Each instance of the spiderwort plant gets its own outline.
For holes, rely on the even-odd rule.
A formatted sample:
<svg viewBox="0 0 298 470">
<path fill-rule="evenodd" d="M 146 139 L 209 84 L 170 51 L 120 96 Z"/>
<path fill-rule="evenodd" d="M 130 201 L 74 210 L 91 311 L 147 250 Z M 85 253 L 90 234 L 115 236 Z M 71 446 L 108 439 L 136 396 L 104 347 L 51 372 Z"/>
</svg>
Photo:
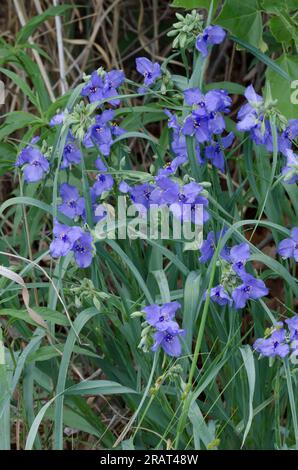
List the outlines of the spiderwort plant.
<svg viewBox="0 0 298 470">
<path fill-rule="evenodd" d="M 23 146 L 16 161 L 22 187 L 31 196 L 42 198 L 50 193 L 53 197 L 48 206 L 47 228 L 51 227 L 49 250 L 57 271 L 65 273 L 66 283 L 60 282 L 63 293 L 69 300 L 72 319 L 77 317 L 77 309 L 95 307 L 94 318 L 87 339 L 94 342 L 94 350 L 87 351 L 109 379 L 122 381 L 125 389 L 144 390 L 143 398 L 125 400 L 125 404 L 132 407 L 131 425 L 141 409 L 149 391 L 148 410 L 157 394 L 159 403 L 164 404 L 162 420 L 167 430 L 158 423 L 158 435 L 166 437 L 175 448 L 195 443 L 188 418 L 200 412 L 200 432 L 197 437 L 220 435 L 226 424 L 217 427 L 220 416 L 228 416 L 233 432 L 224 442 L 234 441 L 239 447 L 239 434 L 252 410 L 272 402 L 267 395 L 267 383 L 261 382 L 262 392 L 253 405 L 250 390 L 245 392 L 251 402 L 243 412 L 243 400 L 231 403 L 225 391 L 238 380 L 239 350 L 246 355 L 251 371 L 249 386 L 263 378 L 253 370 L 259 365 L 252 355 L 283 361 L 284 368 L 291 353 L 297 353 L 298 317 L 293 311 L 298 293 L 295 278 L 285 267 L 280 258 L 298 260 L 298 237 L 295 184 L 298 180 L 298 158 L 295 150 L 298 133 L 298 119 L 285 119 L 269 94 L 250 84 L 244 91 L 244 97 L 232 97 L 222 84 L 205 87 L 203 69 L 198 81 L 196 66 L 205 62 L 211 51 L 225 40 L 227 33 L 219 26 L 205 23 L 202 15 L 194 10 L 184 16 L 180 14 L 169 35 L 174 38 L 173 47 L 180 49 L 183 64 L 197 56 L 192 77 L 173 74 L 170 60 L 163 64 L 148 57 L 137 57 L 135 74 L 138 84 L 126 78 L 121 70 L 94 70 L 75 92 L 81 93 L 74 103 L 49 118 L 46 143 L 37 137 Z M 202 208 L 205 237 L 199 249 L 197 244 L 190 248 L 183 239 L 118 240 L 112 237 L 101 240 L 96 229 L 98 223 L 106 222 L 119 196 L 142 216 L 150 214 L 151 208 L 168 209 L 170 224 L 177 220 L 198 225 L 195 215 L 197 204 Z M 279 312 L 271 310 L 276 276 L 282 276 L 293 292 L 287 295 L 283 322 L 278 321 Z M 262 242 L 255 242 L 254 231 L 264 226 L 276 246 L 276 259 L 263 255 Z M 282 198 L 288 202 L 286 214 L 276 216 L 272 193 L 277 206 Z M 254 435 L 258 426 L 249 418 L 248 431 L 253 426 L 248 442 L 257 445 Z M 175 366 L 175 385 L 164 386 L 164 379 Z M 156 122 L 156 113 L 160 119 L 160 136 L 145 126 Z M 272 165 L 274 171 L 271 188 L 264 186 Z M 189 395 L 192 390 L 196 392 L 207 383 L 193 403 Z M 281 240 L 280 233 L 286 233 L 282 223 L 289 226 L 290 236 Z M 174 432 L 168 430 L 173 419 L 172 410 L 178 425 Z M 160 374 L 152 393 L 151 383 L 158 370 Z M 254 332 L 261 329 L 262 338 L 253 339 Z M 218 370 L 217 376 L 204 378 L 211 371 Z M 204 438 L 201 445 L 207 448 L 211 443 Z M 60 398 L 65 390 L 52 390 Z M 246 218 L 252 210 L 258 219 Z M 274 326 L 265 329 L 269 317 Z M 97 348 L 103 353 L 98 359 Z"/>
</svg>

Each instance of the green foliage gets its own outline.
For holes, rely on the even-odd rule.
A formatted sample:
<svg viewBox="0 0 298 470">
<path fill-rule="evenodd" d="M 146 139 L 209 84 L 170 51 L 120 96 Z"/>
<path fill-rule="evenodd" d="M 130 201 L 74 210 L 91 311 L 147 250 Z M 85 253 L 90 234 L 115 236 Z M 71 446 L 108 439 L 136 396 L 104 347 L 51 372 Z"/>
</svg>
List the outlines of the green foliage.
<svg viewBox="0 0 298 470">
<path fill-rule="evenodd" d="M 107 240 L 96 243 L 96 258 L 89 272 L 78 270 L 69 256 L 56 263 L 50 260 L 48 248 L 53 220 L 57 214 L 59 174 L 55 171 L 52 180 L 24 187 L 22 183 L 0 207 L 1 259 L 24 278 L 30 294 L 30 304 L 47 323 L 47 329 L 38 326 L 23 307 L 19 286 L 4 278 L 0 280 L 1 307 L 0 350 L 0 449 L 10 449 L 12 434 L 11 423 L 20 416 L 24 424 L 20 444 L 28 449 L 64 448 L 70 439 L 64 428 L 74 430 L 71 443 L 90 442 L 93 448 L 111 449 L 119 436 L 118 429 L 125 431 L 117 449 L 160 449 L 170 445 L 185 449 L 265 449 L 297 448 L 297 372 L 285 362 L 258 360 L 249 347 L 255 337 L 263 335 L 264 327 L 276 322 L 281 312 L 286 317 L 293 313 L 298 292 L 295 267 L 282 260 L 268 255 L 250 238 L 252 258 L 261 276 L 273 284 L 272 295 L 277 279 L 285 292 L 285 303 L 278 309 L 273 302 L 253 301 L 244 313 L 225 307 L 220 309 L 204 298 L 205 291 L 217 281 L 216 266 L 220 249 L 229 241 L 240 242 L 247 240 L 249 232 L 271 233 L 274 244 L 290 234 L 285 221 L 298 225 L 297 187 L 283 184 L 278 179 L 282 160 L 238 134 L 237 148 L 225 156 L 237 173 L 237 182 L 228 171 L 224 177 L 208 166 L 198 166 L 192 140 L 188 144 L 192 174 L 199 181 L 211 181 L 210 200 L 212 218 L 209 227 L 216 232 L 226 227 L 216 253 L 209 265 L 199 264 L 197 251 L 183 251 L 183 242 L 151 240 L 141 241 Z M 17 154 L 36 132 L 50 145 L 52 161 L 61 161 L 67 129 L 56 136 L 47 123 L 58 109 L 67 107 L 71 111 L 80 99 L 80 86 L 51 104 L 45 85 L 36 65 L 27 52 L 29 35 L 50 15 L 67 13 L 69 5 L 49 9 L 29 23 L 20 33 L 14 47 L 1 41 L 1 72 L 19 87 L 24 104 L 30 102 L 30 112 L 18 111 L 8 114 L 0 129 L 0 174 L 12 169 Z M 290 81 L 297 78 L 298 59 L 290 54 L 293 40 L 291 29 L 282 29 L 274 1 L 248 2 L 240 7 L 227 0 L 216 21 L 227 28 L 238 45 L 264 63 L 273 98 L 278 99 L 279 108 L 287 118 L 295 117 L 295 106 L 289 105 Z M 120 97 L 124 106 L 116 110 L 116 117 L 120 116 L 129 132 L 115 141 L 109 167 L 114 177 L 143 182 L 148 180 L 147 164 L 165 164 L 170 137 L 165 125 L 164 107 L 181 110 L 182 103 L 175 97 L 156 92 L 154 102 L 135 106 L 131 100 L 139 95 L 128 91 Z M 144 354 L 137 346 L 141 332 L 141 320 L 130 315 L 149 303 L 160 303 L 177 299 L 183 306 L 180 320 L 186 330 L 184 356 L 177 360 L 165 360 L 163 355 Z M 274 60 L 263 49 L 263 26 L 261 20 L 264 9 L 272 14 L 268 24 L 275 39 L 286 45 L 287 53 Z M 89 197 L 87 173 L 93 171 L 95 155 L 90 151 L 83 167 L 68 175 L 69 181 L 79 186 L 84 196 Z M 204 89 L 225 88 L 231 94 L 242 95 L 245 87 L 226 81 L 208 84 Z M 210 1 L 175 0 L 174 6 L 209 8 Z M 204 63 L 200 60 L 195 64 L 191 84 L 203 83 Z M 174 74 L 173 82 L 180 91 L 190 86 L 187 78 Z M 147 160 L 141 164 L 133 151 L 136 140 Z M 294 1 L 282 2 L 285 19 L 296 5 Z M 118 419 L 116 435 L 106 419 L 112 416 Z M 26 132 L 22 142 L 15 141 L 14 133 L 22 128 Z M 12 63 L 26 78 L 7 68 Z M 59 221 L 69 224 L 73 223 L 60 213 Z M 159 122 L 161 134 L 151 129 Z M 89 285 L 82 280 L 88 276 Z"/>
</svg>

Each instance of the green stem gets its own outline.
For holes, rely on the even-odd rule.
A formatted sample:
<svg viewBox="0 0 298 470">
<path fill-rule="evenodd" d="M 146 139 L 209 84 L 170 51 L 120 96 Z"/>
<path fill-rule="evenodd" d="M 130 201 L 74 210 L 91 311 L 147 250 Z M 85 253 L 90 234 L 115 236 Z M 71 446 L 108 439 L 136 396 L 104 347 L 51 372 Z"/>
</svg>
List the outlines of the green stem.
<svg viewBox="0 0 298 470">
<path fill-rule="evenodd" d="M 181 415 L 178 423 L 176 440 L 175 443 L 175 448 L 179 447 L 179 442 L 181 433 L 185 425 L 192 397 L 190 393 L 192 386 L 193 379 L 196 369 L 201 347 L 210 302 L 210 293 L 213 283 L 215 274 L 216 266 L 216 260 L 217 260 L 220 247 L 220 239 L 213 256 L 213 260 L 207 292 L 199 330 L 197 338 L 193 357 L 186 387 L 185 392 L 184 403 Z"/>
<path fill-rule="evenodd" d="M 292 417 L 294 430 L 295 440 L 296 445 L 295 447 L 297 451 L 298 449 L 298 426 L 296 408 L 292 382 L 290 369 L 288 360 L 286 359 L 285 358 L 284 362 L 287 384 L 289 399 Z"/>
</svg>

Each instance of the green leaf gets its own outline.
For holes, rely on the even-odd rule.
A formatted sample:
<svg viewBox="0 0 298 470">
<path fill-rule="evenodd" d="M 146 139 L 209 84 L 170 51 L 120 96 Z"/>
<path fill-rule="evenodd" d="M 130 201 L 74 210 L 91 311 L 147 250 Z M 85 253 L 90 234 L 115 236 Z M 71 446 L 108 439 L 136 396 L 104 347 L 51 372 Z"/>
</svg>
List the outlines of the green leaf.
<svg viewBox="0 0 298 470">
<path fill-rule="evenodd" d="M 270 19 L 270 20 L 268 24 L 272 33 L 272 34 L 278 42 L 283 42 L 287 43 L 291 41 L 292 40 L 292 36 L 290 31 L 286 28 L 285 27 L 284 23 L 281 18 L 282 17 L 275 16 Z"/>
<path fill-rule="evenodd" d="M 209 9 L 211 2 L 211 0 L 174 0 L 172 4 L 170 5 L 173 7 L 189 9 L 202 8 Z M 219 0 L 215 0 L 214 3 L 214 8 L 216 8 Z"/>
<path fill-rule="evenodd" d="M 17 44 L 23 43 L 27 41 L 27 40 L 38 27 L 38 26 L 44 22 L 48 19 L 54 16 L 61 16 L 67 12 L 75 7 L 74 5 L 67 4 L 63 5 L 55 6 L 49 8 L 42 14 L 34 17 L 30 20 L 27 23 L 19 32 L 16 37 Z"/>
<path fill-rule="evenodd" d="M 252 423 L 253 415 L 253 401 L 255 386 L 256 377 L 253 353 L 250 346 L 247 345 L 240 348 L 240 350 L 247 375 L 249 390 L 248 413 L 248 418 L 242 441 L 242 447 L 244 444 L 246 439 Z"/>
<path fill-rule="evenodd" d="M 55 357 L 61 357 L 64 349 L 64 344 L 55 345 L 55 347 L 51 346 L 45 346 L 41 347 L 34 353 L 29 356 L 28 359 L 29 362 L 37 362 L 46 361 Z M 73 351 L 74 354 L 77 354 L 95 358 L 99 358 L 99 356 L 93 352 L 85 348 L 74 346 Z"/>
<path fill-rule="evenodd" d="M 293 10 L 297 10 L 298 6 L 297 5 L 297 0 L 262 0 L 261 3 L 261 8 L 268 13 L 274 13 L 279 14 L 281 10 L 286 10 L 290 11 Z"/>
<path fill-rule="evenodd" d="M 112 381 L 104 380 L 87 380 L 79 383 L 68 388 L 65 393 L 67 395 L 79 395 L 83 396 L 88 395 L 105 395 L 124 394 L 128 393 L 132 394 L 136 394 L 137 392 L 129 387 L 125 387 L 118 383 Z"/>
<path fill-rule="evenodd" d="M 52 310 L 45 307 L 35 307 L 36 312 L 45 320 L 51 323 L 63 326 L 70 325 L 66 317 L 60 313 Z M 6 316 L 17 319 L 22 320 L 29 324 L 36 326 L 36 324 L 28 314 L 27 310 L 7 308 L 0 311 L 1 316 Z"/>
<path fill-rule="evenodd" d="M 36 97 L 26 82 L 20 78 L 20 76 L 13 72 L 4 68 L 0 67 L 0 72 L 10 78 L 23 92 L 30 100 L 33 105 L 39 110 L 39 106 Z"/>
<path fill-rule="evenodd" d="M 43 122 L 39 118 L 30 113 L 22 111 L 16 111 L 9 113 L 9 114 L 0 129 L 0 140 L 16 131 L 16 130 L 24 128 L 34 124 L 40 124 Z"/>
<path fill-rule="evenodd" d="M 273 61 L 270 57 L 263 53 L 258 49 L 257 48 L 236 36 L 231 35 L 230 38 L 232 40 L 244 48 L 252 54 L 259 60 L 266 64 L 269 68 L 273 70 L 279 75 L 289 82 L 293 81 L 292 80 L 290 76 L 283 68 L 279 66 L 277 61 Z"/>
<path fill-rule="evenodd" d="M 273 99 L 278 99 L 277 106 L 279 110 L 282 114 L 284 114 L 288 119 L 297 118 L 298 106 L 291 102 L 291 97 L 293 90 L 287 81 L 283 79 L 280 75 L 276 73 L 272 70 L 267 70 L 267 80 L 269 80 Z M 298 56 L 293 56 L 283 55 L 274 62 L 285 72 L 289 75 L 291 81 L 297 80 L 298 74 Z"/>
<path fill-rule="evenodd" d="M 262 28 L 263 30 L 261 12 L 259 8 L 257 0 L 252 0 L 245 2 L 239 2 L 239 0 L 226 0 L 226 1 L 220 14 L 217 18 L 215 22 L 243 40 L 260 49 L 262 42 Z"/>
</svg>

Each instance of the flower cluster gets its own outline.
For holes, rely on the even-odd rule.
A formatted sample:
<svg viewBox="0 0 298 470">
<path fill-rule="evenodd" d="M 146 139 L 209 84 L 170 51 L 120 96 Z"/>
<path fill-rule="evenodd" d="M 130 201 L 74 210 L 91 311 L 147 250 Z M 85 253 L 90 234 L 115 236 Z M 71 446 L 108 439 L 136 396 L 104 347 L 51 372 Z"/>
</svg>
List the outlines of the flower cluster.
<svg viewBox="0 0 298 470">
<path fill-rule="evenodd" d="M 270 357 L 277 357 L 284 358 L 292 352 L 297 354 L 298 348 L 298 314 L 293 317 L 285 320 L 287 327 L 287 331 L 283 322 L 279 322 L 273 327 L 265 331 L 265 338 L 259 338 L 254 342 L 253 348 L 263 356 Z"/>
<path fill-rule="evenodd" d="M 91 265 L 93 253 L 91 234 L 83 231 L 79 226 L 68 226 L 55 221 L 53 229 L 54 240 L 50 243 L 50 253 L 54 258 L 58 257 L 65 256 L 71 251 L 74 253 L 74 257 L 77 264 L 80 268 L 85 268 Z"/>
<path fill-rule="evenodd" d="M 270 101 L 266 102 L 263 97 L 256 93 L 253 86 L 251 84 L 246 90 L 244 95 L 247 101 L 240 109 L 238 113 L 238 118 L 237 129 L 243 132 L 248 131 L 253 141 L 258 145 L 265 145 L 268 151 L 273 152 L 274 146 L 271 126 L 270 123 L 270 117 L 274 115 L 277 119 L 277 124 L 280 129 L 277 133 L 277 150 L 286 157 L 286 164 L 282 170 L 282 175 L 285 183 L 292 184 L 298 181 L 298 156 L 292 151 L 293 141 L 298 137 L 298 119 L 292 119 L 288 121 L 278 113 L 274 106 L 276 102 Z"/>
<path fill-rule="evenodd" d="M 118 93 L 117 88 L 123 83 L 125 78 L 124 73 L 120 70 L 113 70 L 109 72 L 106 72 L 101 69 L 96 70 L 98 71 L 94 71 L 86 84 L 82 90 L 82 96 L 87 97 L 91 103 L 95 103 L 103 101 L 107 101 L 113 106 L 117 106 L 121 103 L 118 97 L 117 99 Z"/>
<path fill-rule="evenodd" d="M 120 185 L 120 191 L 129 194 L 132 202 L 137 206 L 140 212 L 149 209 L 152 205 L 156 205 L 160 207 L 167 206 L 176 218 L 180 220 L 189 221 L 196 223 L 200 223 L 197 219 L 197 207 L 203 205 L 203 222 L 209 220 L 209 214 L 205 208 L 208 206 L 207 194 L 203 186 L 195 182 L 191 182 L 186 184 L 181 184 L 164 175 L 156 176 L 154 183 L 145 183 L 131 187 L 123 181 Z"/>
<path fill-rule="evenodd" d="M 250 248 L 248 244 L 244 242 L 231 248 L 226 247 L 221 251 L 218 262 L 221 271 L 220 284 L 212 288 L 210 292 L 210 296 L 211 300 L 222 306 L 225 305 L 233 306 L 237 309 L 245 308 L 248 300 L 255 300 L 268 294 L 268 289 L 263 281 L 246 272 L 245 265 L 250 256 Z M 200 262 L 208 262 L 213 256 L 215 249 L 216 240 L 220 237 L 218 233 L 216 237 L 213 232 L 210 232 L 206 240 L 202 243 L 201 251 Z"/>
<path fill-rule="evenodd" d="M 154 342 L 150 349 L 155 352 L 160 346 L 166 354 L 172 357 L 177 357 L 181 355 L 181 345 L 179 337 L 184 335 L 185 331 L 181 329 L 174 318 L 177 311 L 181 306 L 179 302 L 173 301 L 164 304 L 160 306 L 156 304 L 149 305 L 143 308 L 143 312 L 145 313 L 145 322 L 141 325 L 144 327 L 141 342 L 139 346 L 145 350 L 148 350 L 148 344 L 152 344 L 152 337 Z M 133 313 L 133 316 L 139 316 L 139 312 L 137 315 Z"/>
<path fill-rule="evenodd" d="M 196 143 L 196 151 L 198 160 L 200 164 L 204 163 L 207 159 L 217 168 L 224 172 L 225 161 L 224 163 L 224 150 L 232 145 L 234 138 L 234 134 L 230 133 L 224 137 L 220 137 L 226 128 L 224 114 L 229 113 L 232 101 L 227 92 L 221 89 L 213 90 L 203 94 L 199 88 L 191 88 L 184 91 L 184 98 L 187 105 L 192 107 L 191 114 L 186 117 L 183 126 L 182 131 L 185 136 L 194 136 Z M 200 143 L 206 145 L 204 157 L 202 154 Z"/>
<path fill-rule="evenodd" d="M 35 144 L 36 144 L 40 138 L 36 137 L 31 141 L 30 145 L 26 146 L 19 154 L 15 164 L 17 168 L 18 167 L 23 168 L 24 180 L 28 183 L 34 183 L 40 181 L 45 175 L 49 170 L 50 166 L 48 161 Z"/>
</svg>

